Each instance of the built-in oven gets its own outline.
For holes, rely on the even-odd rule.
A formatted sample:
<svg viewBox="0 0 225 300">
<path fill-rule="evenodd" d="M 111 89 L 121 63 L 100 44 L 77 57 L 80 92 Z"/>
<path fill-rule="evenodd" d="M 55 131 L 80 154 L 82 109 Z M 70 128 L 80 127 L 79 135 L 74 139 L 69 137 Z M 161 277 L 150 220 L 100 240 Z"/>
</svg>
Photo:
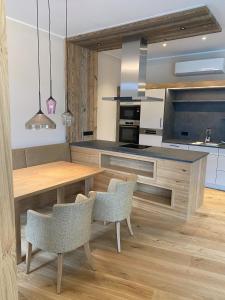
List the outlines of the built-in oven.
<svg viewBox="0 0 225 300">
<path fill-rule="evenodd" d="M 120 108 L 120 119 L 125 120 L 140 120 L 140 105 L 121 105 Z"/>
<path fill-rule="evenodd" d="M 119 131 L 119 142 L 129 143 L 138 144 L 139 142 L 139 127 L 140 123 L 139 121 L 131 120 L 120 120 Z"/>
</svg>

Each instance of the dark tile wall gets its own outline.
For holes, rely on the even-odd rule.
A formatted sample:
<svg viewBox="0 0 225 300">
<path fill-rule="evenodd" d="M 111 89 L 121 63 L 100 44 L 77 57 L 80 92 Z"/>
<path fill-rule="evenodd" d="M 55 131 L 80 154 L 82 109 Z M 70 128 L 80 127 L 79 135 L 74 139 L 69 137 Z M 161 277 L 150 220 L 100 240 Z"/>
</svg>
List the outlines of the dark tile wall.
<svg viewBox="0 0 225 300">
<path fill-rule="evenodd" d="M 204 141 L 206 129 L 211 128 L 212 132 L 211 136 L 213 142 L 225 141 L 225 89 L 204 89 L 202 90 L 193 90 L 189 91 L 183 90 L 168 90 L 166 100 L 164 119 L 164 126 L 163 139 L 178 139 L 187 140 Z M 200 100 L 207 100 L 211 102 L 197 102 Z M 218 102 L 214 100 L 224 100 L 224 102 Z"/>
<path fill-rule="evenodd" d="M 205 132 L 207 128 L 211 128 L 212 132 L 212 141 L 219 142 L 225 139 L 225 103 L 174 103 L 174 110 L 173 133 L 173 138 L 178 139 L 187 139 L 203 141 L 205 137 Z"/>
</svg>

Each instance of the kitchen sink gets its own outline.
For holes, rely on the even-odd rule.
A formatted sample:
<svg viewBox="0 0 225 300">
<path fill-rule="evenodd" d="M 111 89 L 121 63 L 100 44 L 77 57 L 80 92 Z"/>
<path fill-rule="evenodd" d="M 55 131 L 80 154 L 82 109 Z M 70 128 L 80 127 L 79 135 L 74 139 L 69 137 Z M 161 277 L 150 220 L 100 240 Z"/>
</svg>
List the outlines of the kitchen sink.
<svg viewBox="0 0 225 300">
<path fill-rule="evenodd" d="M 195 145 L 210 146 L 208 147 L 212 146 L 210 147 L 216 147 L 220 145 L 220 143 L 216 143 L 208 142 L 206 143 L 204 142 L 197 141 L 190 144 Z"/>
</svg>

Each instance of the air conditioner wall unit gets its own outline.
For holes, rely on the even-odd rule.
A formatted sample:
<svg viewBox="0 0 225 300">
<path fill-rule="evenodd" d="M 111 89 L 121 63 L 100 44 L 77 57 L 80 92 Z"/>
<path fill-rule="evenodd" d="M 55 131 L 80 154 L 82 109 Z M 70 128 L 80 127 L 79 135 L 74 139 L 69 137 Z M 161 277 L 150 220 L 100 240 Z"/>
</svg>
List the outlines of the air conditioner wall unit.
<svg viewBox="0 0 225 300">
<path fill-rule="evenodd" d="M 209 74 L 224 74 L 225 72 L 225 58 L 215 58 L 211 59 L 206 59 L 189 61 L 179 62 L 175 63 L 175 75 L 178 76 L 200 75 Z"/>
</svg>

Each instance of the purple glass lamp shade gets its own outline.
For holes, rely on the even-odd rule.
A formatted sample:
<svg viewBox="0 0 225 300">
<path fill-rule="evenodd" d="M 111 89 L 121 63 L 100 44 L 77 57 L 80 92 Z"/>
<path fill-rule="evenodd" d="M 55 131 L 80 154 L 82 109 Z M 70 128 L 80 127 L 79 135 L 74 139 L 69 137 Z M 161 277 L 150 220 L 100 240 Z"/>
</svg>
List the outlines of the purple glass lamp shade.
<svg viewBox="0 0 225 300">
<path fill-rule="evenodd" d="M 48 98 L 47 101 L 46 100 L 48 114 L 55 114 L 56 106 L 56 101 L 52 96 Z"/>
</svg>

